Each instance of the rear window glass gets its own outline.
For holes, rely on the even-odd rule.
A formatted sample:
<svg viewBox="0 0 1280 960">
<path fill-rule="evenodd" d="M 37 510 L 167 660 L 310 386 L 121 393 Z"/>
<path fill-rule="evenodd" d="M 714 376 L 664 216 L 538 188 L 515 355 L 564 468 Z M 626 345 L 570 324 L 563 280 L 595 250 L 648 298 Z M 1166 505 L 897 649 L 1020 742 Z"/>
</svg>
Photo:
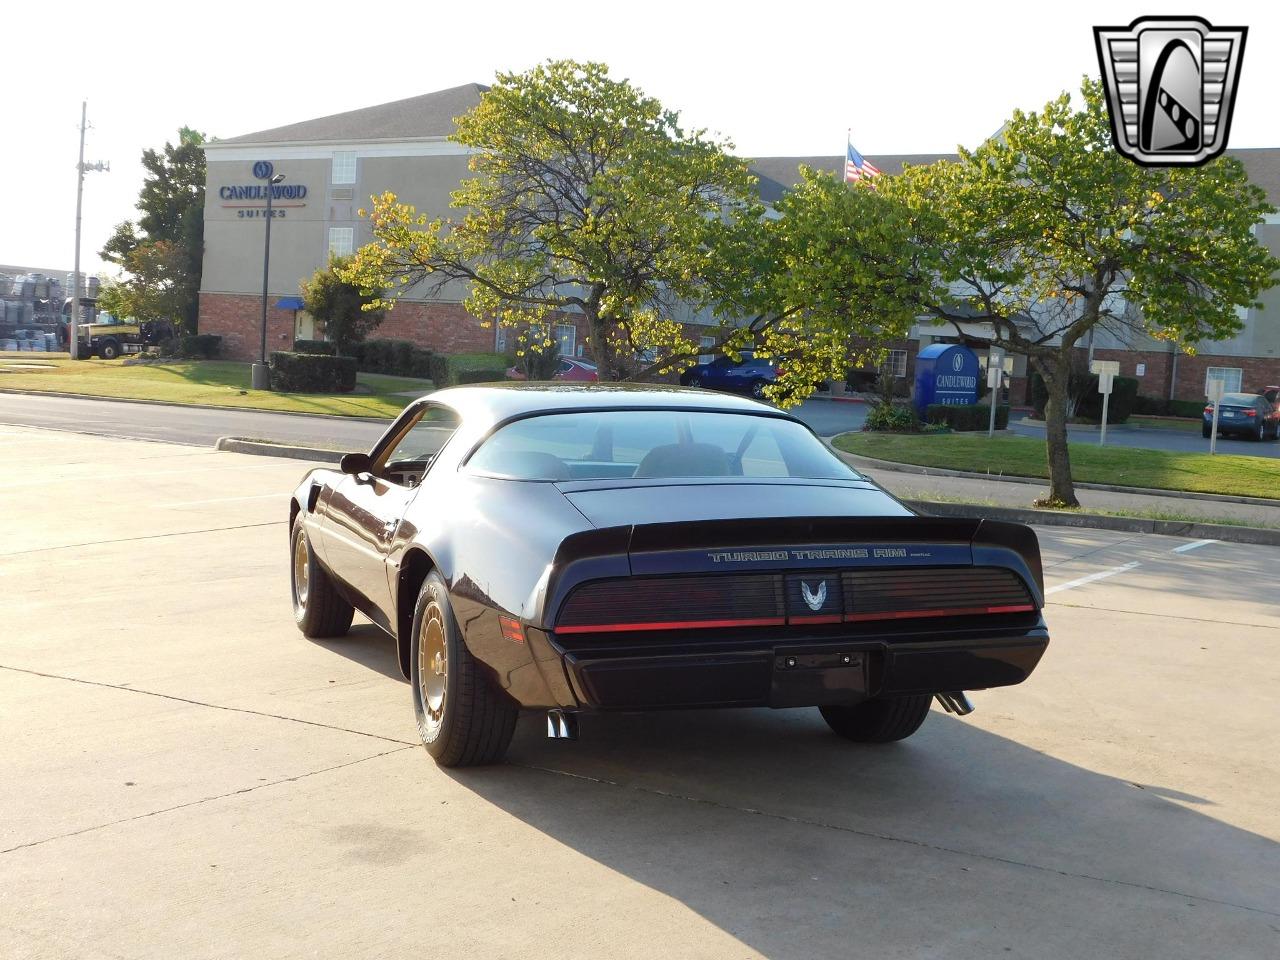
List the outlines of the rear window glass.
<svg viewBox="0 0 1280 960">
<path fill-rule="evenodd" d="M 471 457 L 467 469 L 493 476 L 524 480 L 560 481 L 585 479 L 751 477 L 850 479 L 859 476 L 800 424 L 779 418 L 711 412 L 629 410 L 540 415 L 516 421 L 496 431 Z"/>
<path fill-rule="evenodd" d="M 1238 393 L 1224 394 L 1221 402 L 1225 404 L 1252 406 L 1259 400 L 1259 396 L 1255 395 Z"/>
</svg>

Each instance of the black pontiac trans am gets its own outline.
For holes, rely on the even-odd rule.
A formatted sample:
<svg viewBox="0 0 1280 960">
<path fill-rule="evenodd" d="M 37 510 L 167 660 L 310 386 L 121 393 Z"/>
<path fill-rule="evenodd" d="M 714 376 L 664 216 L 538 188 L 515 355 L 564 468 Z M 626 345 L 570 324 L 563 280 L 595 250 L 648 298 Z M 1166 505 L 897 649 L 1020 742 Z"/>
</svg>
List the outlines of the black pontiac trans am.
<svg viewBox="0 0 1280 960">
<path fill-rule="evenodd" d="M 905 738 L 921 725 L 935 696 L 951 712 L 968 713 L 967 690 L 1017 684 L 1032 672 L 1048 644 L 1038 543 L 1029 527 L 1011 523 L 920 517 L 842 462 L 801 422 L 758 401 L 692 389 L 564 383 L 491 385 L 442 390 L 410 405 L 370 452 L 346 454 L 337 470 L 313 469 L 293 493 L 290 509 L 293 607 L 298 625 L 308 638 L 342 635 L 358 609 L 395 639 L 423 741 L 436 762 L 449 766 L 488 763 L 503 757 L 521 709 L 546 710 L 549 735 L 573 739 L 582 712 L 696 707 L 817 706 L 835 733 L 854 741 L 883 742 Z"/>
</svg>

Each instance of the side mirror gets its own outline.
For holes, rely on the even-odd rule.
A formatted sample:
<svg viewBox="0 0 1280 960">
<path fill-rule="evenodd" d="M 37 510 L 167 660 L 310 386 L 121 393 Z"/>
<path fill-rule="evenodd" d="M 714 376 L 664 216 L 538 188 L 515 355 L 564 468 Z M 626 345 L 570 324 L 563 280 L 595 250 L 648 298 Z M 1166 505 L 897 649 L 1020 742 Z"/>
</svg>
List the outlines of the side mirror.
<svg viewBox="0 0 1280 960">
<path fill-rule="evenodd" d="M 352 452 L 343 455 L 339 463 L 339 468 L 342 473 L 355 476 L 364 473 L 371 473 L 373 464 L 369 455 L 362 452 Z"/>
</svg>

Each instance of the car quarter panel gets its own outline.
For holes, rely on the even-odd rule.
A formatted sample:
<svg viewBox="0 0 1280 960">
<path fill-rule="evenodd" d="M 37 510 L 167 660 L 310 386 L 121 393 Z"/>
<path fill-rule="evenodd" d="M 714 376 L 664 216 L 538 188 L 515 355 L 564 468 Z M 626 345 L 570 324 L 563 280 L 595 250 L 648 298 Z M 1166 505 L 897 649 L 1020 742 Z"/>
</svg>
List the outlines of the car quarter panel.
<svg viewBox="0 0 1280 960">
<path fill-rule="evenodd" d="M 590 524 L 549 482 L 502 480 L 451 471 L 436 478 L 442 481 L 423 488 L 406 513 L 405 529 L 413 536 L 398 539 L 387 561 L 393 590 L 402 582 L 399 572 L 409 549 L 423 549 L 449 585 L 451 601 L 469 651 L 488 668 L 499 685 L 526 706 L 554 706 L 564 701 L 550 692 L 549 687 L 567 691 L 563 668 L 557 657 L 540 664 L 527 643 L 506 638 L 497 619 L 503 615 L 525 623 L 537 618 L 542 588 L 558 548 L 566 536 L 590 528 Z"/>
</svg>

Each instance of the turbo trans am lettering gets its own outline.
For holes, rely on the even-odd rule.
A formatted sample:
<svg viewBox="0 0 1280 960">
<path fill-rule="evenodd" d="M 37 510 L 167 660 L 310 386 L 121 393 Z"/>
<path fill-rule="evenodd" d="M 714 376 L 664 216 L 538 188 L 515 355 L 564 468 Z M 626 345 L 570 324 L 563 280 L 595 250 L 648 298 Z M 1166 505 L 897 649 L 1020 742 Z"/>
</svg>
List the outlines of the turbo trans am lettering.
<svg viewBox="0 0 1280 960">
<path fill-rule="evenodd" d="M 931 550 L 896 547 L 800 548 L 760 551 L 715 551 L 706 554 L 713 563 L 736 563 L 856 559 L 928 558 L 933 555 Z"/>
</svg>

